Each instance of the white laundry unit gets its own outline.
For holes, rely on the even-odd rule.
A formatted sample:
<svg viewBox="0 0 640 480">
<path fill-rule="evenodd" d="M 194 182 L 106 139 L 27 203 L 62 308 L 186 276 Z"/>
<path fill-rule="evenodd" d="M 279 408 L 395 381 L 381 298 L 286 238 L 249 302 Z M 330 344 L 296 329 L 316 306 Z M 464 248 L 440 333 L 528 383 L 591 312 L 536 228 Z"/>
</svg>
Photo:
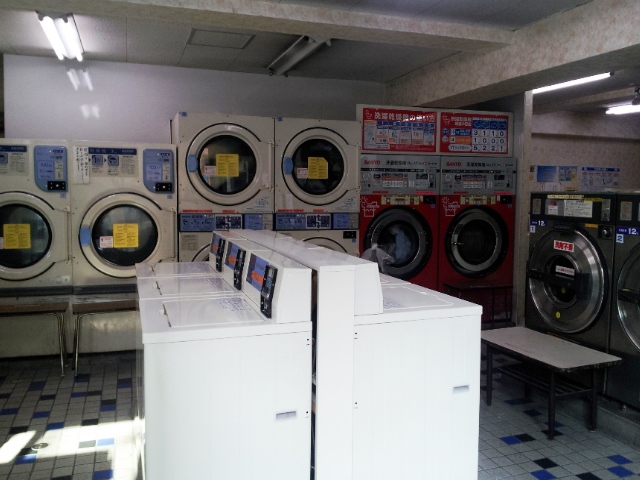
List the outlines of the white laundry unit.
<svg viewBox="0 0 640 480">
<path fill-rule="evenodd" d="M 157 480 L 181 478 L 185 480 L 271 478 L 294 480 L 309 477 L 311 445 L 311 270 L 271 252 L 263 256 L 252 255 L 246 288 L 259 291 L 259 304 L 244 294 L 206 298 L 200 297 L 165 300 L 140 300 L 141 323 L 138 370 L 143 466 L 146 478 Z M 194 444 L 200 452 L 194 456 Z"/>
<path fill-rule="evenodd" d="M 215 276 L 219 275 L 217 271 L 208 262 L 175 262 L 153 263 L 144 263 L 136 264 L 136 275 L 137 279 L 173 277 L 188 277 L 211 276 Z"/>
<path fill-rule="evenodd" d="M 71 155 L 73 167 L 72 184 L 72 240 L 74 292 L 79 293 L 102 291 L 134 291 L 136 279 L 135 263 L 152 262 L 176 261 L 177 251 L 176 228 L 177 202 L 175 191 L 175 147 L 171 145 L 153 145 L 95 142 L 73 142 Z"/>
<path fill-rule="evenodd" d="M 277 118 L 275 124 L 275 137 L 276 141 L 274 174 L 276 209 L 276 213 L 307 212 L 359 212 L 358 178 L 359 122 L 300 119 L 296 118 Z"/>
<path fill-rule="evenodd" d="M 65 141 L 53 141 L 0 139 L 0 239 L 0 295 L 37 294 L 70 293 L 72 269 L 69 236 L 71 218 L 68 173 L 68 147 Z"/>
<path fill-rule="evenodd" d="M 454 480 L 476 478 L 478 461 L 480 344 L 480 318 L 483 307 L 406 282 L 400 283 L 386 281 L 381 285 L 385 308 L 382 314 L 356 316 L 354 328 L 353 399 L 353 480 L 434 478 Z"/>
<path fill-rule="evenodd" d="M 225 230 L 233 228 L 271 229 L 273 209 L 273 119 L 268 117 L 234 116 L 216 113 L 199 113 L 179 112 L 172 121 L 172 142 L 177 145 L 178 155 L 180 260 L 184 261 L 203 260 L 203 243 L 199 243 L 197 233 L 209 233 L 213 230 Z"/>
</svg>

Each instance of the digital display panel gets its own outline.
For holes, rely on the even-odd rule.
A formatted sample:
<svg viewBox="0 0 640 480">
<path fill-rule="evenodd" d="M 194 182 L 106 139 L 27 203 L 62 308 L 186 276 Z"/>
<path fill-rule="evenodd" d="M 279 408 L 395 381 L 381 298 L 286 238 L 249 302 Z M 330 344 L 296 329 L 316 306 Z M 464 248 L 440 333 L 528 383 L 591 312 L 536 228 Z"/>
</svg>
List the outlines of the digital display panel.
<svg viewBox="0 0 640 480">
<path fill-rule="evenodd" d="M 251 285 L 259 291 L 261 291 L 264 279 L 266 267 L 268 266 L 268 262 L 252 253 L 247 271 L 246 282 Z"/>
</svg>

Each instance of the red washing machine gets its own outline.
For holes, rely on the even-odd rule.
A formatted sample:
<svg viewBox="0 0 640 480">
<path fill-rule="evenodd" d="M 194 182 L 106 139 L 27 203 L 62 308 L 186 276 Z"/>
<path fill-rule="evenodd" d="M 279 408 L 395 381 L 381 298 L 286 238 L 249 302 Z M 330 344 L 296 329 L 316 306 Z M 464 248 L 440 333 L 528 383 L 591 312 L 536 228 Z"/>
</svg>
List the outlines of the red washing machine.
<svg viewBox="0 0 640 480">
<path fill-rule="evenodd" d="M 427 288 L 436 289 L 437 283 L 439 210 L 438 205 L 438 187 L 440 158 L 431 156 L 380 154 L 361 154 L 360 159 L 360 250 L 361 254 L 375 245 L 389 256 L 381 269 L 385 273 Z"/>
<path fill-rule="evenodd" d="M 509 320 L 511 316 L 511 292 L 513 281 L 513 266 L 515 207 L 516 163 L 514 158 L 444 157 L 441 162 L 440 187 L 440 252 L 438 270 L 438 290 L 459 296 L 484 306 L 483 321 Z"/>
</svg>

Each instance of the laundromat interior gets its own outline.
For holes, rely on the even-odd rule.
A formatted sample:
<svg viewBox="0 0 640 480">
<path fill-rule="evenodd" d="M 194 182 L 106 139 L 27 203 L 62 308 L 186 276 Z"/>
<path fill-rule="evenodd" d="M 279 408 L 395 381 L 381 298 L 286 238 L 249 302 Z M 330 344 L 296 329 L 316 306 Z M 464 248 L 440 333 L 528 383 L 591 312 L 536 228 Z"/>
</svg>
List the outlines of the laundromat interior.
<svg viewBox="0 0 640 480">
<path fill-rule="evenodd" d="M 403 0 L 117 1 L 0 1 L 0 480 L 41 479 L 199 480 L 540 479 L 605 480 L 640 477 L 640 28 L 640 3 L 635 0 Z"/>
</svg>

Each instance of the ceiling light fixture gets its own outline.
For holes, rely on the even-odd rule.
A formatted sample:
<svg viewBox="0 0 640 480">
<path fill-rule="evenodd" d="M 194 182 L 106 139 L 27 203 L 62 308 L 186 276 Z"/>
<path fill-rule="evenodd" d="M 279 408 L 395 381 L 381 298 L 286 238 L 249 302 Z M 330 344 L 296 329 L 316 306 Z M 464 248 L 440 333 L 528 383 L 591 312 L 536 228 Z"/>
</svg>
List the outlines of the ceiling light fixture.
<svg viewBox="0 0 640 480">
<path fill-rule="evenodd" d="M 635 92 L 636 96 L 635 97 L 630 104 L 613 107 L 609 108 L 605 113 L 614 115 L 623 114 L 636 113 L 640 112 L 640 86 L 635 88 Z"/>
<path fill-rule="evenodd" d="M 532 93 L 535 94 L 551 91 L 583 84 L 601 80 L 608 78 L 613 74 L 611 73 L 605 73 L 592 76 L 569 81 L 539 88 L 533 90 Z"/>
<path fill-rule="evenodd" d="M 331 39 L 324 39 L 320 40 L 305 36 L 301 36 L 289 47 L 272 62 L 267 68 L 271 75 L 281 75 L 288 76 L 288 72 L 294 68 L 295 66 L 308 57 L 324 44 L 330 46 Z"/>
<path fill-rule="evenodd" d="M 44 14 L 36 11 L 41 25 L 59 60 L 63 60 L 65 57 L 71 59 L 76 58 L 80 63 L 83 59 L 83 50 L 78 31 L 72 14 Z"/>
</svg>

